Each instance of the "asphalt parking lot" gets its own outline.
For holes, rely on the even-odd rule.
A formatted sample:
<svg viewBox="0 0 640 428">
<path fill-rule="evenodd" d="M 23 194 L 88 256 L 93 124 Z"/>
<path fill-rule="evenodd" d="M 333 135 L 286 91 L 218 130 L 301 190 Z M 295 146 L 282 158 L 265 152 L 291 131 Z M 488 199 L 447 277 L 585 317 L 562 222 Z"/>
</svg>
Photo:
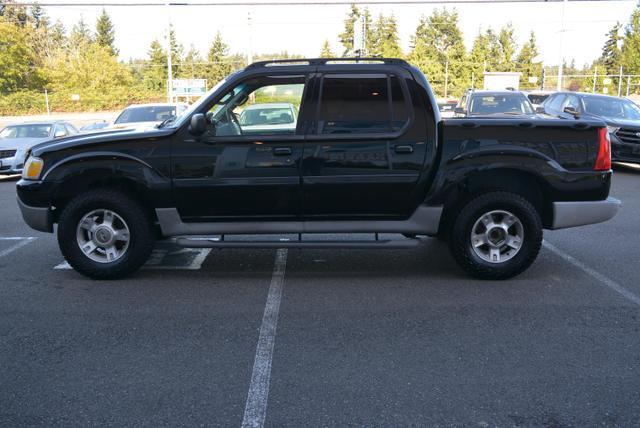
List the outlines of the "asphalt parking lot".
<svg viewBox="0 0 640 428">
<path fill-rule="evenodd" d="M 544 234 L 546 243 L 535 265 L 512 281 L 484 282 L 470 279 L 457 267 L 444 244 L 431 238 L 414 250 L 183 250 L 160 242 L 149 264 L 128 280 L 97 282 L 86 279 L 66 267 L 53 236 L 33 231 L 23 223 L 15 202 L 15 179 L 0 180 L 0 426 L 48 425 L 67 426 L 261 425 L 280 426 L 387 425 L 450 426 L 636 426 L 640 424 L 640 215 L 640 168 L 616 166 L 612 195 L 623 200 L 623 211 L 609 223 Z"/>
</svg>

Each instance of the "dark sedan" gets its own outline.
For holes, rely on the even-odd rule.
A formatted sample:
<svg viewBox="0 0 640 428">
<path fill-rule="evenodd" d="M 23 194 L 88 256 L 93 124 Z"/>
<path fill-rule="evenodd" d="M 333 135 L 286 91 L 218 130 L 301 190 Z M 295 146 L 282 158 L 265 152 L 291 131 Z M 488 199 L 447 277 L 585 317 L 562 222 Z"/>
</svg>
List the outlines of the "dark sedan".
<svg viewBox="0 0 640 428">
<path fill-rule="evenodd" d="M 618 161 L 640 163 L 640 107 L 631 101 L 627 99 L 610 96 L 586 93 L 560 92 L 550 96 L 543 105 L 545 113 L 558 118 L 574 120 L 579 119 L 599 119 L 607 124 L 612 146 L 612 157 L 614 161 Z"/>
</svg>

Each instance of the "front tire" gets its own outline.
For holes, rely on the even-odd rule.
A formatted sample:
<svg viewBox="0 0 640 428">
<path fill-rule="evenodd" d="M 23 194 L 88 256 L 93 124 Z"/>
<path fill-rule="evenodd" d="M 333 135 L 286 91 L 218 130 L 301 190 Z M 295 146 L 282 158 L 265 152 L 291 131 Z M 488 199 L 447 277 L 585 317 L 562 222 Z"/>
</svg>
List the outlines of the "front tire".
<svg viewBox="0 0 640 428">
<path fill-rule="evenodd" d="M 523 272 L 535 261 L 542 243 L 542 223 L 538 212 L 531 203 L 519 195 L 507 192 L 490 192 L 478 196 L 472 199 L 462 208 L 451 229 L 450 249 L 455 259 L 462 268 L 476 278 L 498 280 L 511 278 Z"/>
<path fill-rule="evenodd" d="M 82 194 L 70 201 L 61 214 L 58 223 L 58 241 L 61 252 L 70 265 L 78 272 L 93 279 L 114 279 L 123 277 L 135 271 L 143 265 L 150 256 L 154 243 L 153 232 L 149 218 L 139 204 L 126 194 L 111 189 L 99 189 Z"/>
</svg>

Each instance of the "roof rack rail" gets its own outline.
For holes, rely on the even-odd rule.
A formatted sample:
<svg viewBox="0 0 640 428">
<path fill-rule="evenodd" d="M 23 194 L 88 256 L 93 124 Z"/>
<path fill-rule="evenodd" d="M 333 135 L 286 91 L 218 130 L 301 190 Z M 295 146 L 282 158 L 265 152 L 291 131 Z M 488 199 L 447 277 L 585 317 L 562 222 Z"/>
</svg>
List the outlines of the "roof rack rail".
<svg viewBox="0 0 640 428">
<path fill-rule="evenodd" d="M 288 59 L 271 60 L 255 62 L 247 66 L 246 69 L 252 69 L 264 67 L 298 65 L 306 65 L 317 66 L 335 63 L 376 63 L 402 65 L 409 65 L 404 59 L 394 58 L 366 57 L 350 57 L 348 58 L 310 58 Z"/>
</svg>

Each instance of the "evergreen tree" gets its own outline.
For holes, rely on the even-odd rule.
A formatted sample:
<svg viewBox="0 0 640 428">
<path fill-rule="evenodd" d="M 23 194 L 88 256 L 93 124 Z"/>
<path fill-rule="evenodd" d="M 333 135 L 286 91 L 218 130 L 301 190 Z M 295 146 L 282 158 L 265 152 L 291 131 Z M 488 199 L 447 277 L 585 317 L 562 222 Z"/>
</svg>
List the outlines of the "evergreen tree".
<svg viewBox="0 0 640 428">
<path fill-rule="evenodd" d="M 213 86 L 232 72 L 233 66 L 229 58 L 229 48 L 222 38 L 220 32 L 217 32 L 208 52 L 207 59 L 209 63 L 207 76 L 208 82 L 208 86 Z"/>
<path fill-rule="evenodd" d="M 5 0 L 0 6 L 0 21 L 2 21 L 20 26 L 21 27 L 25 27 L 29 21 L 29 16 L 27 11 L 27 7 L 23 5 L 19 5 L 15 0 Z"/>
<path fill-rule="evenodd" d="M 101 13 L 97 20 L 96 25 L 96 43 L 108 49 L 112 54 L 117 57 L 118 51 L 115 47 L 115 29 L 110 17 L 107 13 L 105 9 L 103 8 Z"/>
<path fill-rule="evenodd" d="M 479 32 L 474 41 L 469 56 L 469 64 L 472 74 L 472 86 L 475 88 L 482 87 L 484 76 L 489 59 L 490 49 L 490 37 L 485 33 Z"/>
<path fill-rule="evenodd" d="M 500 50 L 499 71 L 513 71 L 516 51 L 516 44 L 514 38 L 514 30 L 513 25 L 509 24 L 500 30 L 498 37 L 498 42 Z"/>
<path fill-rule="evenodd" d="M 333 58 L 334 56 L 333 52 L 331 51 L 331 47 L 329 42 L 326 38 L 325 40 L 320 53 L 320 58 Z"/>
<path fill-rule="evenodd" d="M 145 87 L 159 93 L 166 91 L 167 71 L 167 54 L 161 43 L 157 40 L 153 40 L 148 51 L 148 59 L 143 72 L 143 82 Z"/>
<path fill-rule="evenodd" d="M 356 23 L 359 21 L 361 16 L 364 16 L 365 28 L 365 52 L 361 53 L 361 55 L 366 55 L 371 49 L 372 44 L 375 44 L 375 39 L 376 39 L 369 10 L 366 8 L 361 12 L 359 8 L 354 4 L 352 4 L 347 17 L 344 21 L 344 31 L 339 34 L 339 38 L 345 49 L 343 55 L 344 57 L 354 53 L 354 31 Z"/>
<path fill-rule="evenodd" d="M 85 22 L 83 17 L 81 16 L 79 21 L 75 24 L 70 34 L 69 39 L 69 45 L 72 49 L 76 50 L 81 49 L 85 46 L 93 42 L 93 37 L 88 27 Z"/>
<path fill-rule="evenodd" d="M 43 8 L 40 5 L 36 4 L 31 7 L 30 14 L 35 28 L 45 28 L 49 26 L 49 21 Z"/>
<path fill-rule="evenodd" d="M 204 61 L 199 52 L 192 44 L 184 57 L 181 67 L 179 77 L 182 78 L 194 79 L 195 78 L 206 78 L 207 68 L 209 68 L 205 66 Z"/>
<path fill-rule="evenodd" d="M 599 64 L 607 74 L 613 74 L 618 72 L 621 59 L 621 51 L 618 45 L 619 41 L 623 38 L 620 35 L 620 31 L 622 27 L 620 23 L 616 23 L 606 35 L 606 40 L 602 50 L 602 54 L 598 61 Z"/>
<path fill-rule="evenodd" d="M 539 62 L 535 62 L 535 58 L 539 55 L 538 49 L 534 32 L 531 32 L 529 39 L 522 47 L 516 60 L 516 70 L 522 73 L 521 80 L 521 87 L 524 89 L 532 89 L 538 86 L 541 78 L 542 70 L 542 64 Z M 529 83 L 529 77 L 536 77 L 539 81 L 535 83 Z"/>
<path fill-rule="evenodd" d="M 389 57 L 402 57 L 402 51 L 399 42 L 397 23 L 394 16 L 386 17 L 381 13 L 371 29 L 371 39 L 369 45 L 370 46 L 368 54 L 372 56 Z"/>
<path fill-rule="evenodd" d="M 625 74 L 640 74 L 640 8 L 636 8 L 633 12 L 627 25 L 625 31 L 623 38 L 623 44 L 620 56 L 620 65 L 623 65 Z"/>
<path fill-rule="evenodd" d="M 461 94 L 470 83 L 470 71 L 466 63 L 467 55 L 458 21 L 458 15 L 456 11 L 449 12 L 446 8 L 439 10 L 434 10 L 430 16 L 421 18 L 412 40 L 412 50 L 409 58 L 431 79 L 436 92 L 441 95 L 454 93 Z"/>
</svg>

